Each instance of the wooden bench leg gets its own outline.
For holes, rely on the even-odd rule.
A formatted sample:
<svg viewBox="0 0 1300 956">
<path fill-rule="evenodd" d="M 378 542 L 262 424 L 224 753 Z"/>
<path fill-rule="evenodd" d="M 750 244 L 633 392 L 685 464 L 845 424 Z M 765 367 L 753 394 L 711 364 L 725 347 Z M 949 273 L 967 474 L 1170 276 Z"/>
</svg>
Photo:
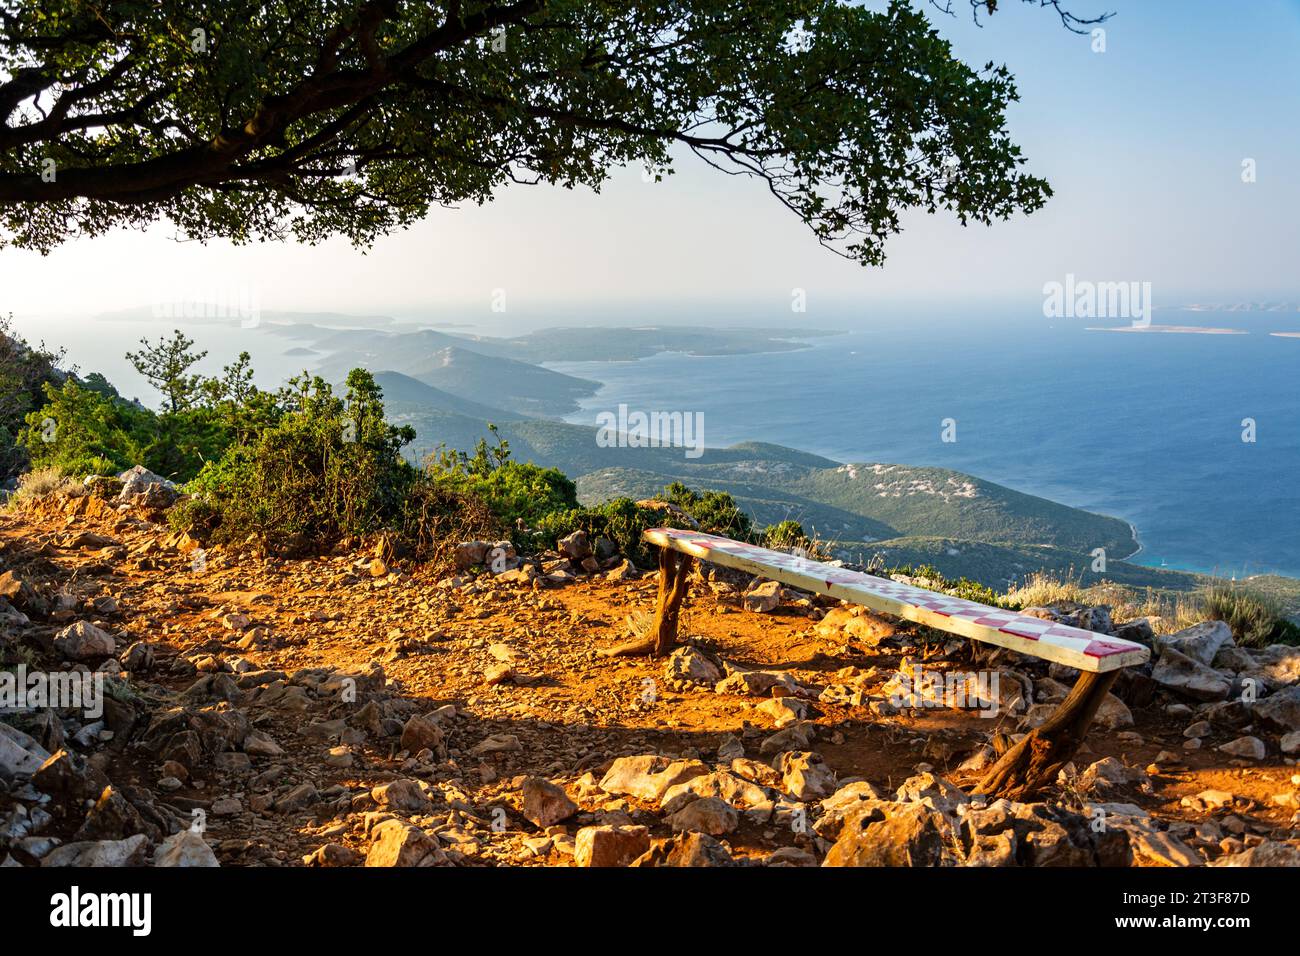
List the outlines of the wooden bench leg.
<svg viewBox="0 0 1300 956">
<path fill-rule="evenodd" d="M 1023 801 L 1053 782 L 1064 765 L 1071 760 L 1082 742 L 1097 711 L 1118 675 L 1118 670 L 1105 673 L 1083 672 L 1067 697 L 1053 714 L 1039 727 L 1031 731 L 1000 758 L 975 788 L 974 793 Z"/>
<path fill-rule="evenodd" d="M 695 561 L 692 557 L 669 548 L 659 548 L 659 567 L 658 592 L 654 619 L 645 636 L 604 652 L 608 656 L 633 656 L 648 655 L 662 657 L 670 653 L 677 645 L 680 610 L 689 588 L 689 576 Z"/>
</svg>

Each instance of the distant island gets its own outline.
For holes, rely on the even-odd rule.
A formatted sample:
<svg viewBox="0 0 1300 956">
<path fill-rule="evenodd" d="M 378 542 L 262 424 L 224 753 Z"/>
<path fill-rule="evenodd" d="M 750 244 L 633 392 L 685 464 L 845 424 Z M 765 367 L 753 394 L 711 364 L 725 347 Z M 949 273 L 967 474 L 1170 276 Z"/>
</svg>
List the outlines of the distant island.
<svg viewBox="0 0 1300 956">
<path fill-rule="evenodd" d="M 1176 325 L 1164 325 L 1153 324 L 1144 326 L 1133 325 L 1110 327 L 1088 327 L 1086 331 L 1128 332 L 1135 333 L 1207 334 L 1218 335 L 1241 335 L 1250 334 L 1246 330 L 1226 328 L 1218 328 Z"/>
</svg>

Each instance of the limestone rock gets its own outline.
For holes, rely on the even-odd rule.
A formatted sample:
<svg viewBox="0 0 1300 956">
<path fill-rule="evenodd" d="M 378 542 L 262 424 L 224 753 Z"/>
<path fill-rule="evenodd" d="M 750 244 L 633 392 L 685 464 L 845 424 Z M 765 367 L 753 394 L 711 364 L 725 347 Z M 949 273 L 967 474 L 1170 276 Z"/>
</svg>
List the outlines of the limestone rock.
<svg viewBox="0 0 1300 956">
<path fill-rule="evenodd" d="M 782 786 L 784 791 L 799 801 L 822 800 L 835 791 L 835 775 L 816 752 L 790 752 L 781 753 L 774 766 L 782 775 Z"/>
<path fill-rule="evenodd" d="M 1224 856 L 1213 862 L 1210 866 L 1221 867 L 1300 867 L 1300 849 L 1274 840 L 1266 840 L 1256 846 L 1244 851 Z"/>
<path fill-rule="evenodd" d="M 218 867 L 219 863 L 214 853 L 199 833 L 186 829 L 169 837 L 158 846 L 154 855 L 154 866 L 159 867 Z"/>
<path fill-rule="evenodd" d="M 300 811 L 316 803 L 319 798 L 315 786 L 310 782 L 305 782 L 292 788 L 274 803 L 274 809 L 279 813 L 290 813 Z"/>
<path fill-rule="evenodd" d="M 1108 731 L 1114 731 L 1134 725 L 1134 717 L 1129 707 L 1118 697 L 1111 693 L 1107 693 L 1100 704 L 1094 719 L 1094 723 L 1101 728 Z"/>
<path fill-rule="evenodd" d="M 1184 696 L 1197 700 L 1208 701 L 1224 700 L 1230 692 L 1231 683 L 1218 672 L 1171 647 L 1165 647 L 1151 674 L 1152 679 L 1159 685 Z"/>
<path fill-rule="evenodd" d="M 1222 648 L 1234 645 L 1231 629 L 1227 623 L 1222 621 L 1205 621 L 1172 634 L 1158 637 L 1156 643 L 1158 648 L 1170 648 L 1186 656 L 1207 667 L 1211 665 Z"/>
<path fill-rule="evenodd" d="M 156 486 L 162 490 L 170 493 L 170 500 L 175 500 L 176 494 L 176 487 L 175 483 L 152 472 L 139 464 L 117 475 L 118 479 L 123 483 L 119 496 L 119 500 L 128 501 L 135 495 L 148 493 L 151 488 Z"/>
<path fill-rule="evenodd" d="M 11 781 L 19 777 L 28 777 L 38 772 L 50 756 L 32 737 L 0 721 L 0 780 Z"/>
<path fill-rule="evenodd" d="M 371 791 L 371 797 L 378 806 L 398 813 L 415 814 L 427 812 L 431 802 L 418 781 L 410 779 L 399 779 L 374 787 Z"/>
<path fill-rule="evenodd" d="M 891 812 L 881 810 L 874 814 L 864 814 L 847 823 L 822 863 L 823 867 L 854 866 L 936 866 L 942 861 L 945 840 L 932 811 L 920 804 L 893 804 Z"/>
<path fill-rule="evenodd" d="M 580 562 L 591 554 L 592 550 L 585 532 L 580 529 L 557 541 L 557 548 L 567 559 Z"/>
<path fill-rule="evenodd" d="M 665 664 L 665 676 L 670 683 L 678 681 L 693 684 L 707 685 L 711 687 L 723 679 L 723 668 L 720 662 L 712 655 L 693 647 L 685 646 L 677 649 L 671 654 Z"/>
<path fill-rule="evenodd" d="M 679 834 L 648 851 L 630 865 L 639 867 L 654 866 L 679 867 L 703 867 L 734 866 L 735 862 L 724 845 L 710 835 L 696 831 L 686 831 Z"/>
<path fill-rule="evenodd" d="M 1090 765 L 1079 774 L 1075 786 L 1080 793 L 1091 795 L 1104 795 L 1115 789 L 1149 786 L 1150 779 L 1146 773 L 1139 768 L 1127 766 L 1115 758 L 1107 757 Z"/>
<path fill-rule="evenodd" d="M 389 818 L 377 824 L 371 832 L 371 842 L 364 863 L 365 867 L 411 867 L 434 864 L 445 859 L 445 855 L 438 845 L 437 839 L 405 821 Z"/>
<path fill-rule="evenodd" d="M 484 564 L 491 545 L 484 541 L 475 540 L 473 541 L 464 541 L 457 544 L 453 553 L 453 560 L 457 568 L 465 570 L 477 565 Z"/>
<path fill-rule="evenodd" d="M 752 588 L 744 594 L 743 600 L 744 606 L 747 610 L 757 613 L 769 613 L 775 610 L 780 604 L 780 583 L 773 581 L 764 581 Z"/>
<path fill-rule="evenodd" d="M 692 778 L 709 772 L 709 767 L 697 760 L 683 760 L 673 761 L 657 754 L 617 758 L 598 785 L 608 793 L 631 796 L 658 803 L 669 788 Z"/>
<path fill-rule="evenodd" d="M 912 802 L 921 803 L 937 811 L 950 814 L 958 812 L 958 808 L 970 802 L 970 797 L 962 790 L 946 779 L 931 772 L 925 772 L 909 778 L 900 785 L 894 797 L 896 801 L 906 803 Z"/>
<path fill-rule="evenodd" d="M 802 688 L 791 676 L 780 672 L 759 670 L 747 671 L 736 670 L 727 677 L 715 684 L 716 693 L 730 693 L 748 696 L 766 696 L 773 695 L 773 688 L 777 689 L 776 696 L 789 696 L 797 694 Z"/>
<path fill-rule="evenodd" d="M 1255 703 L 1253 710 L 1254 716 L 1268 726 L 1283 732 L 1300 731 L 1300 686 L 1283 689 Z"/>
<path fill-rule="evenodd" d="M 765 788 L 728 771 L 717 771 L 712 773 L 696 776 L 685 782 L 669 788 L 665 793 L 660 804 L 660 810 L 666 814 L 673 814 L 689 803 L 700 798 L 718 798 L 732 807 L 742 810 L 762 809 L 770 813 L 773 804 L 772 795 Z M 769 766 L 768 770 L 779 784 L 779 775 Z"/>
<path fill-rule="evenodd" d="M 1008 829 L 995 834 L 974 834 L 963 864 L 968 867 L 1004 867 L 1017 865 L 1016 857 L 1019 843 L 1014 829 Z"/>
<path fill-rule="evenodd" d="M 337 843 L 327 843 L 316 849 L 313 853 L 306 855 L 303 859 L 304 865 L 318 867 L 345 867 L 361 865 L 366 857 L 358 851 Z"/>
<path fill-rule="evenodd" d="M 881 617 L 858 605 L 847 605 L 831 609 L 814 628 L 814 632 L 820 636 L 833 639 L 852 639 L 868 646 L 876 646 L 885 638 L 895 633 L 896 627 L 885 618 Z"/>
<path fill-rule="evenodd" d="M 602 825 L 585 827 L 578 831 L 575 840 L 575 864 L 580 867 L 626 867 L 650 849 L 649 830 L 643 826 L 624 826 Z"/>
<path fill-rule="evenodd" d="M 136 834 L 121 840 L 88 841 L 71 843 L 55 849 L 41 860 L 42 867 L 118 867 L 143 865 L 149 844 L 148 838 L 142 834 Z"/>
<path fill-rule="evenodd" d="M 74 837 L 79 840 L 119 840 L 144 830 L 146 826 L 135 806 L 114 786 L 105 786 Z M 152 835 L 156 837 L 161 835 L 154 826 Z"/>
<path fill-rule="evenodd" d="M 91 623 L 86 621 L 77 621 L 60 631 L 54 640 L 55 647 L 67 658 L 80 661 L 96 661 L 114 655 L 116 643 L 112 635 Z"/>
<path fill-rule="evenodd" d="M 569 798 L 563 788 L 550 781 L 537 777 L 528 777 L 522 783 L 523 806 L 522 811 L 524 817 L 536 826 L 545 829 L 571 817 L 578 809 L 577 805 Z"/>
<path fill-rule="evenodd" d="M 810 722 L 798 722 L 783 729 L 765 739 L 760 746 L 760 753 L 764 756 L 772 756 L 787 750 L 807 750 L 815 738 L 817 726 Z"/>
<path fill-rule="evenodd" d="M 434 719 L 424 714 L 416 714 L 409 718 L 403 727 L 400 743 L 401 749 L 414 754 L 426 748 L 438 753 L 443 749 L 444 741 L 442 730 Z"/>
<path fill-rule="evenodd" d="M 1131 834 L 1131 844 L 1135 859 L 1148 865 L 1163 866 L 1194 867 L 1203 865 L 1204 860 L 1182 841 L 1167 832 L 1150 829 L 1144 829 Z"/>
<path fill-rule="evenodd" d="M 697 831 L 717 836 L 733 832 L 739 824 L 739 816 L 735 809 L 717 797 L 703 797 L 689 803 L 670 817 L 669 822 L 674 831 Z"/>
<path fill-rule="evenodd" d="M 756 709 L 771 716 L 777 728 L 783 728 L 793 723 L 807 719 L 809 706 L 807 701 L 791 697 L 777 697 L 765 700 L 758 704 Z"/>
<path fill-rule="evenodd" d="M 1263 760 L 1267 755 L 1267 747 L 1258 737 L 1246 735 L 1238 738 L 1217 748 L 1221 752 L 1235 756 L 1253 760 Z"/>
</svg>

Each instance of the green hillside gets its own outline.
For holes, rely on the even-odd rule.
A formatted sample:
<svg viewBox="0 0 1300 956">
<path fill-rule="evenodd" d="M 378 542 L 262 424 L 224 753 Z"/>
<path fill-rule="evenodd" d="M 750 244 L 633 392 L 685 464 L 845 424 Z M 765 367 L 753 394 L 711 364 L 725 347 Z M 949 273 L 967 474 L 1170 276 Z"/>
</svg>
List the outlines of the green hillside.
<svg viewBox="0 0 1300 956">
<path fill-rule="evenodd" d="M 826 458 L 770 444 L 750 443 L 706 451 L 699 459 L 688 459 L 681 448 L 612 448 L 598 446 L 594 427 L 532 419 L 509 421 L 496 421 L 516 458 L 559 468 L 577 480 L 580 499 L 589 504 L 621 496 L 647 498 L 675 480 L 696 488 L 728 491 L 761 525 L 796 519 L 818 537 L 853 543 L 922 535 L 1028 546 L 1045 545 L 1071 553 L 1079 564 L 1093 548 L 1104 547 L 1113 561 L 1136 551 L 1128 524 L 1116 518 L 1089 513 L 948 470 L 887 465 L 843 465 Z M 447 410 L 401 414 L 399 419 L 416 427 L 418 437 L 412 453 L 420 457 L 441 443 L 466 449 L 488 434 L 485 423 Z"/>
<path fill-rule="evenodd" d="M 447 346 L 431 349 L 416 346 L 414 339 L 429 340 L 446 339 L 441 333 L 420 333 L 415 336 L 393 336 L 388 339 L 404 342 L 409 350 L 383 347 L 381 359 L 369 363 L 355 351 L 343 346 L 353 338 L 349 333 L 335 336 L 320 343 L 320 347 L 337 351 L 322 363 L 321 372 L 332 379 L 342 378 L 350 368 L 362 363 L 370 369 L 397 372 L 462 398 L 492 408 L 505 407 L 527 415 L 563 415 L 578 408 L 577 400 L 594 393 L 600 384 L 516 360 L 486 355 L 456 346 Z"/>
<path fill-rule="evenodd" d="M 882 521 L 905 535 L 926 535 L 986 541 L 1051 545 L 1084 554 L 1103 547 L 1112 560 L 1130 556 L 1138 550 L 1129 525 L 1120 519 L 1093 514 L 947 469 L 874 463 L 854 464 L 811 472 L 789 489 L 794 493 Z"/>
<path fill-rule="evenodd" d="M 889 526 L 854 513 L 791 494 L 783 494 L 773 487 L 751 482 L 735 482 L 711 478 L 706 470 L 693 471 L 688 474 L 677 474 L 611 467 L 577 477 L 579 499 L 587 504 L 594 504 L 615 497 L 625 496 L 640 499 L 652 496 L 674 481 L 682 481 L 699 490 L 723 490 L 733 495 L 739 505 L 761 526 L 792 520 L 800 523 L 808 534 L 823 538 L 862 541 L 897 536 L 897 531 Z"/>
<path fill-rule="evenodd" d="M 461 398 L 448 392 L 397 372 L 387 371 L 375 374 L 375 381 L 383 390 L 386 410 L 393 419 L 411 413 L 418 414 L 431 408 L 463 415 L 476 419 L 491 420 L 495 422 L 519 420 L 525 417 Z"/>
<path fill-rule="evenodd" d="M 873 560 L 886 566 L 931 565 L 950 578 L 967 577 L 1000 590 L 1010 588 L 1035 572 L 1044 571 L 1088 584 L 1105 580 L 1133 587 L 1177 591 L 1192 591 L 1207 579 L 1202 576 L 1164 569 L 1146 567 L 1119 560 L 1107 560 L 1105 574 L 1091 571 L 1092 560 L 1088 555 L 1049 545 L 996 544 L 983 541 L 936 536 L 901 536 L 864 545 L 853 542 L 834 542 L 833 548 L 838 556 L 855 563 L 867 564 Z"/>
</svg>

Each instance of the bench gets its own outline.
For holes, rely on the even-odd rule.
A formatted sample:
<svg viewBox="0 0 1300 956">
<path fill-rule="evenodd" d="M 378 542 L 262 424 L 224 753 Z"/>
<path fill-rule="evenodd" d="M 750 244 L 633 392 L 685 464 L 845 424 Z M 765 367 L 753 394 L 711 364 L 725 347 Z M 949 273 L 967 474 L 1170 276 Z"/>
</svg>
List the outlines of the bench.
<svg viewBox="0 0 1300 956">
<path fill-rule="evenodd" d="M 1081 673 L 1069 695 L 1047 721 L 1007 749 L 978 785 L 974 792 L 1022 799 L 1052 782 L 1062 766 L 1072 758 L 1120 670 L 1146 662 L 1151 654 L 1147 646 L 816 561 L 696 531 L 659 528 L 644 531 L 644 540 L 658 549 L 660 570 L 655 618 L 646 639 L 618 650 L 623 653 L 648 653 L 661 657 L 676 647 L 678 620 L 695 558 L 851 603 L 977 641 L 1078 669 Z"/>
</svg>

